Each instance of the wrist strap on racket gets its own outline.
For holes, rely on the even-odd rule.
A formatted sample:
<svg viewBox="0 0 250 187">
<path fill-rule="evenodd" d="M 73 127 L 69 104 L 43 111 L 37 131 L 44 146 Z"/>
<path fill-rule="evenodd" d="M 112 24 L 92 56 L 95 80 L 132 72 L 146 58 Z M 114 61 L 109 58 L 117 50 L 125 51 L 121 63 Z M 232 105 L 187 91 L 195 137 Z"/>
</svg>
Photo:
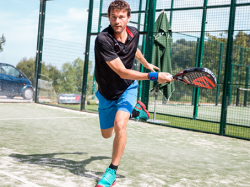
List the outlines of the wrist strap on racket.
<svg viewBox="0 0 250 187">
<path fill-rule="evenodd" d="M 151 72 L 149 73 L 148 74 L 150 82 L 151 81 L 157 81 L 158 79 L 158 72 Z"/>
</svg>

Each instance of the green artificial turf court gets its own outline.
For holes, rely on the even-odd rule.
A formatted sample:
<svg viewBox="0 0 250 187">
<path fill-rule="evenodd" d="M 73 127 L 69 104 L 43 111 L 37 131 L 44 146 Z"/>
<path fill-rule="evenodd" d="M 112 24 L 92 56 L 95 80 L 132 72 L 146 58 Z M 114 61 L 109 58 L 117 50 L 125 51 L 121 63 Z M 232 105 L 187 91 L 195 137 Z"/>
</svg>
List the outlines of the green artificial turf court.
<svg viewBox="0 0 250 187">
<path fill-rule="evenodd" d="M 0 103 L 0 186 L 18 186 L 71 187 L 94 187 L 107 167 L 110 163 L 113 139 L 103 139 L 100 133 L 98 115 L 93 113 L 88 113 L 31 103 L 26 104 L 10 103 Z M 213 186 L 250 186 L 250 145 L 249 141 L 190 131 L 144 123 L 130 120 L 127 129 L 128 138 L 126 148 L 119 166 L 116 187 L 158 187 L 165 186 L 173 187 L 186 186 L 190 187 Z"/>
</svg>

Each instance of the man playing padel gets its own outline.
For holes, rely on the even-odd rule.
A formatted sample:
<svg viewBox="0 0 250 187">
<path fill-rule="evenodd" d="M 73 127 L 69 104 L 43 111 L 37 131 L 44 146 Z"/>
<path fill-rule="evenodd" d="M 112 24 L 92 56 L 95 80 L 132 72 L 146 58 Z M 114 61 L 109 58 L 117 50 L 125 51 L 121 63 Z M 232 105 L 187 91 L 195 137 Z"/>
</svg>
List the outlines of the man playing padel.
<svg viewBox="0 0 250 187">
<path fill-rule="evenodd" d="M 103 138 L 110 138 L 115 132 L 111 164 L 106 170 L 96 187 L 109 187 L 115 185 L 116 181 L 116 172 L 125 147 L 127 137 L 126 132 L 127 121 L 133 116 L 136 120 L 147 120 L 150 116 L 143 103 L 138 101 L 135 107 L 134 106 L 137 96 L 137 89 L 138 87 L 137 80 L 148 80 L 157 81 L 160 83 L 172 82 L 173 80 L 169 73 L 158 73 L 153 70 L 159 70 L 159 68 L 147 62 L 140 51 L 137 47 L 139 38 L 139 33 L 137 29 L 133 27 L 127 26 L 131 16 L 131 10 L 129 5 L 126 1 L 120 0 L 115 0 L 110 5 L 108 9 L 108 17 L 111 24 L 98 35 L 95 41 L 95 75 L 98 86 L 98 91 L 95 93 L 99 101 L 99 108 L 98 108 L 101 131 Z M 143 66 L 151 71 L 151 73 L 143 73 L 133 70 L 134 59 L 138 60 Z"/>
</svg>

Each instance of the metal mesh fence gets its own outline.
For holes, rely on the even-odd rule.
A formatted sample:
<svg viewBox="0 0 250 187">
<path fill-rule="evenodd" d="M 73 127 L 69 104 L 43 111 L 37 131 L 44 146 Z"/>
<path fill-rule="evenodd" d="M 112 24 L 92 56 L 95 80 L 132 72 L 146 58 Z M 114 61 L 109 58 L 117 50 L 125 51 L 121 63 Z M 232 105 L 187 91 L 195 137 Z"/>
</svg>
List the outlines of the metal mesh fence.
<svg viewBox="0 0 250 187">
<path fill-rule="evenodd" d="M 63 106 L 68 107 L 80 109 L 80 100 L 76 101 L 75 97 L 80 98 L 81 94 L 82 86 L 83 68 L 84 62 L 84 56 L 83 52 L 85 47 L 84 44 L 65 41 L 47 38 L 44 38 L 43 51 L 42 67 L 41 72 L 39 75 L 38 84 L 38 94 L 39 102 L 43 103 L 54 104 Z M 90 77 L 93 76 L 92 70 L 90 65 Z"/>
<path fill-rule="evenodd" d="M 250 51 L 250 27 L 249 23 L 250 15 L 249 11 L 250 9 L 250 6 L 236 6 L 235 19 L 234 36 L 232 55 L 232 64 L 231 81 L 229 99 L 229 104 L 228 111 L 232 114 L 227 115 L 226 130 L 226 134 L 242 137 L 242 136 L 248 136 L 249 131 L 250 121 L 247 116 L 250 114 L 249 101 L 249 95 L 248 91 L 242 91 L 248 89 L 250 84 L 249 79 Z M 245 3 L 249 3 L 250 1 L 238 0 L 237 2 L 239 5 Z"/>
<path fill-rule="evenodd" d="M 82 24 L 86 18 L 83 15 L 87 15 L 87 11 L 84 7 L 83 3 L 75 0 L 68 2 L 63 0 L 59 2 L 55 1 L 51 2 L 41 1 L 40 11 L 42 12 L 39 14 L 44 16 L 39 20 L 42 30 L 39 34 L 43 37 L 40 39 L 40 43 L 42 50 L 38 59 L 37 87 L 36 102 L 53 105 L 72 108 L 75 109 L 80 110 L 82 90 L 84 59 L 85 41 L 85 36 L 83 37 L 77 33 L 84 30 L 84 25 Z M 93 75 L 91 67 L 91 62 L 89 62 L 89 76 Z"/>
<path fill-rule="evenodd" d="M 250 82 L 249 78 L 250 58 L 250 1 L 248 0 L 177 0 L 128 0 L 132 11 L 131 17 L 129 25 L 137 28 L 140 33 L 140 38 L 138 47 L 150 63 L 155 63 L 161 67 L 161 71 L 165 70 L 165 63 L 170 63 L 172 74 L 175 74 L 185 69 L 192 67 L 206 67 L 212 70 L 217 78 L 218 83 L 214 89 L 210 90 L 201 89 L 190 87 L 178 82 L 174 82 L 174 90 L 169 97 L 168 86 L 163 87 L 156 93 L 156 85 L 147 81 L 139 81 L 138 100 L 142 100 L 146 105 L 151 115 L 151 119 L 162 121 L 161 125 L 166 125 L 181 128 L 248 139 L 250 139 L 250 121 L 248 117 L 250 113 L 250 98 L 249 94 Z M 88 69 L 84 69 L 81 65 L 82 74 L 74 73 L 70 75 L 79 82 L 72 84 L 75 86 L 79 83 L 79 90 L 67 93 L 75 93 L 86 96 L 83 102 L 78 104 L 78 108 L 90 111 L 98 112 L 98 101 L 95 96 L 98 86 L 95 81 L 94 74 L 94 67 L 95 63 L 94 52 L 94 42 L 97 34 L 107 27 L 109 24 L 107 13 L 108 7 L 112 0 L 105 1 L 101 0 L 90 0 L 88 31 L 89 43 L 86 41 L 83 46 L 74 43 L 71 49 L 70 42 L 62 44 L 58 41 L 51 39 L 45 40 L 43 50 L 43 62 L 47 65 L 60 66 L 60 81 L 65 81 L 62 69 L 64 63 L 73 64 L 75 59 L 80 58 L 86 62 L 86 53 L 89 64 Z M 170 44 L 163 49 L 168 57 L 159 58 L 159 54 L 154 52 L 158 37 L 165 35 L 169 36 L 166 41 Z M 155 30 L 158 17 L 163 14 L 167 15 L 167 21 L 171 28 L 165 33 Z M 144 72 L 148 71 L 135 60 L 134 70 Z M 83 76 L 87 73 L 86 90 L 81 86 L 84 84 L 79 77 Z M 85 55 L 79 53 L 87 49 Z M 64 92 L 54 91 L 57 95 Z M 65 50 L 62 46 L 67 46 Z M 163 58 L 168 59 L 163 62 Z"/>
</svg>

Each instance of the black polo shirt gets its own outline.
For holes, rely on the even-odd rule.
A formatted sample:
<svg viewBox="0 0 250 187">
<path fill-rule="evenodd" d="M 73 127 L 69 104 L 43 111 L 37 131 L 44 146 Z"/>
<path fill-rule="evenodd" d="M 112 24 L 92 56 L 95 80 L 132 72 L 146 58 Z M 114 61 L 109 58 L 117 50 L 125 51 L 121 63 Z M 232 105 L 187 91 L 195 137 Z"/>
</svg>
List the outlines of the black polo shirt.
<svg viewBox="0 0 250 187">
<path fill-rule="evenodd" d="M 106 61 L 110 61 L 115 59 L 119 57 L 127 69 L 133 69 L 134 61 L 138 43 L 139 37 L 139 33 L 137 29 L 133 27 L 127 26 L 127 30 L 128 36 L 127 40 L 125 44 L 121 42 L 116 40 L 113 30 L 111 26 L 109 26 L 100 33 L 98 35 L 95 41 L 95 77 L 98 84 L 98 89 L 101 94 L 108 100 L 117 100 L 123 93 L 134 81 L 129 79 L 123 79 L 116 73 L 107 65 Z"/>
</svg>

